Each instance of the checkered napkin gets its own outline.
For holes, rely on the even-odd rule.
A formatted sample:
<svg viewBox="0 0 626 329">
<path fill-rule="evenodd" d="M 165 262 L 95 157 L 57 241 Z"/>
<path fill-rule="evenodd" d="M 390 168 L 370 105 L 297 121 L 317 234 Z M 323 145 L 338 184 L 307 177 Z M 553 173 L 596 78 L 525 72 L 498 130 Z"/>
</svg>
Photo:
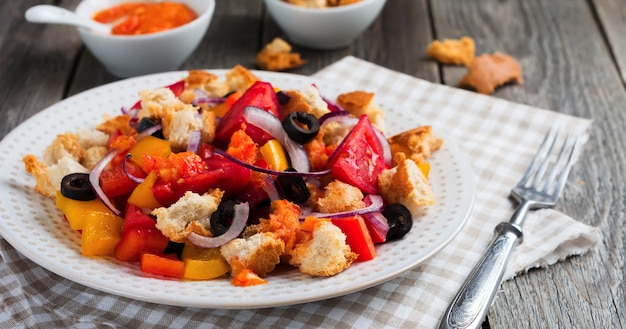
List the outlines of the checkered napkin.
<svg viewBox="0 0 626 329">
<path fill-rule="evenodd" d="M 338 298 L 299 305 L 253 310 L 208 310 L 151 304 L 103 293 L 62 278 L 43 269 L 16 252 L 5 240 L 0 239 L 0 328 L 261 328 L 434 328 L 457 290 L 482 254 L 493 235 L 493 228 L 499 221 L 508 220 L 513 210 L 507 195 L 525 169 L 546 131 L 553 125 L 557 124 L 578 135 L 586 142 L 589 121 L 424 81 L 380 67 L 353 57 L 347 57 L 315 74 L 316 78 L 348 84 L 354 89 L 372 91 L 400 106 L 406 111 L 419 111 L 425 122 L 456 142 L 465 153 L 476 178 L 475 204 L 467 224 L 448 246 L 421 265 L 383 284 Z M 539 210 L 529 215 L 524 226 L 525 242 L 516 249 L 505 277 L 510 278 L 531 268 L 546 266 L 571 255 L 584 253 L 598 243 L 600 237 L 597 229 L 582 224 L 554 210 Z M 577 193 L 574 185 L 565 193 Z"/>
</svg>

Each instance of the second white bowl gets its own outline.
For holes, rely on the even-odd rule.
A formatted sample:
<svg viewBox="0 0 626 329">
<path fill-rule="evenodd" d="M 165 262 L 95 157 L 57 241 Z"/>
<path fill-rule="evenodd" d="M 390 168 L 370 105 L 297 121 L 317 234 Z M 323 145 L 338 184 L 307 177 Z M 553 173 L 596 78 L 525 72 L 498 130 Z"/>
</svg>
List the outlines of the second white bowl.
<svg viewBox="0 0 626 329">
<path fill-rule="evenodd" d="M 272 18 L 287 36 L 290 41 L 301 46 L 317 49 L 334 49 L 348 46 L 372 24 L 383 8 L 386 0 L 365 0 L 349 5 L 321 9 L 302 7 L 287 3 L 282 0 L 263 0 Z"/>
</svg>

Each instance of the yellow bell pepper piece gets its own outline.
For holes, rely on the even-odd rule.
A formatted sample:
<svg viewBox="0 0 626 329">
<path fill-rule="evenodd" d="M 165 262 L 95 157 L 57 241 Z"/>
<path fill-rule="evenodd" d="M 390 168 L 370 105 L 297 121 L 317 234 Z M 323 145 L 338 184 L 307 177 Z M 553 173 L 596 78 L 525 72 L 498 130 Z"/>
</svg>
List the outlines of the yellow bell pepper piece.
<svg viewBox="0 0 626 329">
<path fill-rule="evenodd" d="M 141 139 L 131 148 L 129 152 L 131 155 L 131 161 L 136 164 L 143 169 L 144 165 L 143 155 L 145 154 L 157 157 L 159 156 L 166 157 L 171 153 L 171 147 L 169 142 L 165 140 L 152 136 L 146 136 Z"/>
<path fill-rule="evenodd" d="M 206 249 L 196 247 L 190 244 L 186 244 L 181 255 L 181 259 L 185 265 L 184 278 L 194 280 L 207 280 L 216 278 L 222 276 L 228 272 L 230 268 L 227 262 L 221 255 L 219 248 Z"/>
<path fill-rule="evenodd" d="M 73 230 L 82 230 L 84 225 L 84 219 L 89 213 L 94 211 L 99 212 L 107 212 L 109 210 L 100 199 L 96 199 L 88 201 L 80 201 L 65 197 L 59 190 L 57 193 L 55 200 L 56 207 L 62 212 Z"/>
<path fill-rule="evenodd" d="M 123 222 L 123 218 L 115 215 L 110 210 L 102 211 L 92 209 L 85 214 L 83 225 L 81 241 L 81 251 L 84 256 L 98 256 L 113 255 L 115 248 L 121 239 Z"/>
<path fill-rule="evenodd" d="M 289 165 L 284 147 L 282 145 L 278 140 L 273 139 L 267 142 L 259 149 L 264 159 L 267 163 L 270 169 L 278 171 L 283 171 L 289 167 Z"/>
<path fill-rule="evenodd" d="M 155 198 L 152 191 L 152 188 L 157 178 L 156 172 L 150 172 L 143 182 L 138 185 L 133 191 L 129 197 L 127 201 L 131 204 L 136 206 L 140 208 L 145 208 L 152 209 L 162 206 Z"/>
<path fill-rule="evenodd" d="M 430 167 L 430 163 L 426 162 L 422 162 L 422 163 L 417 164 L 418 167 L 426 178 L 430 177 L 429 176 Z"/>
</svg>

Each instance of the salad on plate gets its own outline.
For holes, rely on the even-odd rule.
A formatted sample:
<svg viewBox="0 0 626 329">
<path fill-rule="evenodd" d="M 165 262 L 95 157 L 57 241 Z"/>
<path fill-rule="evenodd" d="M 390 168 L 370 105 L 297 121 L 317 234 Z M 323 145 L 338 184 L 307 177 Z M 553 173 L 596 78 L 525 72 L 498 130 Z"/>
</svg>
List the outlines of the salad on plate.
<svg viewBox="0 0 626 329">
<path fill-rule="evenodd" d="M 342 94 L 332 101 L 314 84 L 298 89 L 280 89 L 239 65 L 226 72 L 224 79 L 207 71 L 193 70 L 182 80 L 161 88 L 139 91 L 139 100 L 116 116 L 105 118 L 93 128 L 59 134 L 40 155 L 28 154 L 23 159 L 27 173 L 35 177 L 35 190 L 54 200 L 70 227 L 81 235 L 81 253 L 86 257 L 111 256 L 120 261 L 138 263 L 143 273 L 187 280 L 206 280 L 229 277 L 234 286 L 262 285 L 277 267 L 286 265 L 312 276 L 334 276 L 356 262 L 365 262 L 376 258 L 376 245 L 400 239 L 413 227 L 413 217 L 422 207 L 434 204 L 435 200 L 428 181 L 430 154 L 441 147 L 443 140 L 435 136 L 430 126 L 421 126 L 387 138 L 384 129 L 384 113 L 375 103 L 373 93 L 359 90 Z"/>
</svg>

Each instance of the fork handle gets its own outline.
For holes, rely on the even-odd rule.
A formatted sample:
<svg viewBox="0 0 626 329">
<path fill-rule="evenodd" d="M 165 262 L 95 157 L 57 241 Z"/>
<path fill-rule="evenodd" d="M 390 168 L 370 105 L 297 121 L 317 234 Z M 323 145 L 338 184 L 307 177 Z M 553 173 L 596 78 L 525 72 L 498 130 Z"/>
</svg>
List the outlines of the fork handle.
<svg viewBox="0 0 626 329">
<path fill-rule="evenodd" d="M 490 306 L 501 283 L 506 265 L 512 250 L 524 237 L 520 226 L 506 221 L 497 225 L 495 229 L 495 236 L 486 252 L 477 265 L 472 271 L 446 311 L 441 321 L 439 329 L 453 329 L 479 328 Z"/>
</svg>

